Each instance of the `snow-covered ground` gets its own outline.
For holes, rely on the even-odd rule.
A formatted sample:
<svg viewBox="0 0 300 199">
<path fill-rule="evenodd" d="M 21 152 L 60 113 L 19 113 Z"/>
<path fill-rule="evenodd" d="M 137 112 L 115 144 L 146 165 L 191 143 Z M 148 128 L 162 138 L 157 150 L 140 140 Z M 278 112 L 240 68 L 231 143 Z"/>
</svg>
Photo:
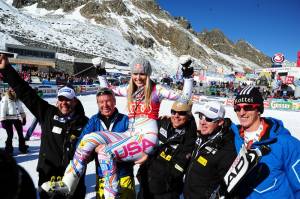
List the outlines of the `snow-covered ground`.
<svg viewBox="0 0 300 199">
<path fill-rule="evenodd" d="M 36 170 L 37 161 L 39 152 L 40 140 L 34 137 L 26 143 L 30 146 L 28 154 L 24 155 L 19 154 L 17 149 L 18 143 L 18 139 L 16 133 L 13 140 L 15 149 L 14 152 L 14 156 L 18 163 L 26 169 L 31 176 L 36 186 L 37 186 L 38 176 Z M 285 125 L 291 132 L 294 136 L 300 139 L 300 124 L 299 122 L 300 112 L 279 111 L 271 110 L 265 110 L 264 116 L 268 117 L 269 116 L 277 118 L 283 120 Z M 95 194 L 94 190 L 95 186 L 95 177 L 94 164 L 93 162 L 88 165 L 86 179 L 87 193 L 86 198 L 90 199 L 95 198 Z M 93 94 L 88 96 L 79 96 L 79 98 L 82 102 L 86 112 L 86 115 L 89 117 L 96 113 L 97 108 L 95 96 Z M 172 104 L 172 101 L 163 101 L 161 105 L 160 115 L 169 115 Z M 117 106 L 120 112 L 127 113 L 126 106 L 126 102 L 125 98 L 117 97 Z M 231 118 L 233 122 L 239 122 L 234 112 L 232 107 L 226 107 L 226 117 Z M 4 148 L 6 138 L 6 134 L 5 130 L 1 128 L 0 131 L 0 148 Z M 30 112 L 26 109 L 28 123 L 31 123 L 32 116 Z M 193 107 L 193 112 L 195 112 L 200 105 L 195 103 Z M 51 103 L 55 103 L 55 99 L 53 98 L 47 100 Z"/>
</svg>

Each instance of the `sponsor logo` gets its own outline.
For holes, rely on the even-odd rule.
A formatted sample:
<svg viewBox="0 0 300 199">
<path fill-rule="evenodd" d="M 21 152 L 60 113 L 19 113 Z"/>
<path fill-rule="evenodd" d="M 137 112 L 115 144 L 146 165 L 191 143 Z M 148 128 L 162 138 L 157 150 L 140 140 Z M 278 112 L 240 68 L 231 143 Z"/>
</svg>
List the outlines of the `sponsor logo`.
<svg viewBox="0 0 300 199">
<path fill-rule="evenodd" d="M 276 53 L 272 58 L 272 62 L 277 64 L 281 64 L 285 59 L 284 55 L 281 53 Z"/>
</svg>

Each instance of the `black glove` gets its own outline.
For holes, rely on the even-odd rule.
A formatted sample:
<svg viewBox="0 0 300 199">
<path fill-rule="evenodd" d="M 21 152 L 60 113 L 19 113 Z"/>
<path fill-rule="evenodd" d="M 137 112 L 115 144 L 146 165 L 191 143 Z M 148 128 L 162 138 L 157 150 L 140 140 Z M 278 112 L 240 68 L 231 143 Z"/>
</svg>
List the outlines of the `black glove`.
<svg viewBox="0 0 300 199">
<path fill-rule="evenodd" d="M 189 63 L 188 65 L 186 64 L 184 65 L 182 65 L 182 73 L 184 78 L 191 78 L 194 72 L 194 68 L 189 66 L 191 65 Z"/>
<path fill-rule="evenodd" d="M 93 64 L 96 69 L 97 75 L 102 76 L 102 75 L 106 75 L 105 65 L 105 61 L 100 57 L 96 57 L 98 58 L 93 58 L 92 61 Z"/>
<path fill-rule="evenodd" d="M 104 67 L 100 66 L 96 66 L 96 69 L 97 75 L 102 76 L 102 75 L 106 75 L 107 73 Z"/>
<path fill-rule="evenodd" d="M 2 128 L 6 129 L 6 121 L 4 120 L 5 121 L 1 121 Z"/>
<path fill-rule="evenodd" d="M 26 118 L 25 116 L 22 120 L 22 124 L 23 126 L 26 125 Z"/>
</svg>

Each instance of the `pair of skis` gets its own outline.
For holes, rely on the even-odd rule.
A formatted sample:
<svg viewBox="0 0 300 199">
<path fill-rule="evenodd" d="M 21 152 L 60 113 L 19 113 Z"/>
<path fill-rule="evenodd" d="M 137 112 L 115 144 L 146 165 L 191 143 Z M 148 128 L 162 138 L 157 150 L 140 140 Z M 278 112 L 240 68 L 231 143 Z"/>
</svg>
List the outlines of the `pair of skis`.
<svg viewBox="0 0 300 199">
<path fill-rule="evenodd" d="M 271 151 L 269 147 L 265 145 L 261 145 L 260 147 L 253 149 L 247 149 L 245 144 L 243 144 L 241 150 L 240 150 L 238 155 L 223 178 L 223 185 L 219 185 L 217 189 L 211 194 L 210 199 L 225 199 L 225 197 L 223 193 L 222 195 L 222 191 L 226 190 L 227 193 L 232 193 L 232 192 L 249 173 L 256 167 L 262 156 L 267 154 Z"/>
</svg>

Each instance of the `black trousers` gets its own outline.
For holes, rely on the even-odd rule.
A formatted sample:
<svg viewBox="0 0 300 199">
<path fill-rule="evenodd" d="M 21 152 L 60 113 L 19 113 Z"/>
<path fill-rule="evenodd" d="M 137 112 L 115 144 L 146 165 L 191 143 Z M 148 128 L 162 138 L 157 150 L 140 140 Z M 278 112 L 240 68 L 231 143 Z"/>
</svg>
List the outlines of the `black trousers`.
<svg viewBox="0 0 300 199">
<path fill-rule="evenodd" d="M 1 122 L 3 127 L 4 127 L 7 133 L 6 147 L 10 148 L 11 147 L 12 149 L 12 141 L 14 132 L 13 130 L 13 126 L 14 126 L 17 132 L 19 139 L 19 147 L 24 147 L 25 145 L 25 140 L 23 134 L 23 130 L 22 123 L 21 121 L 17 119 L 12 119 L 14 120 L 5 120 Z"/>
<path fill-rule="evenodd" d="M 137 199 L 180 199 L 180 195 L 177 191 L 171 192 L 171 191 L 166 193 L 156 194 L 144 192 L 146 191 L 142 189 L 144 188 L 140 188 L 140 190 L 138 194 Z"/>
</svg>

